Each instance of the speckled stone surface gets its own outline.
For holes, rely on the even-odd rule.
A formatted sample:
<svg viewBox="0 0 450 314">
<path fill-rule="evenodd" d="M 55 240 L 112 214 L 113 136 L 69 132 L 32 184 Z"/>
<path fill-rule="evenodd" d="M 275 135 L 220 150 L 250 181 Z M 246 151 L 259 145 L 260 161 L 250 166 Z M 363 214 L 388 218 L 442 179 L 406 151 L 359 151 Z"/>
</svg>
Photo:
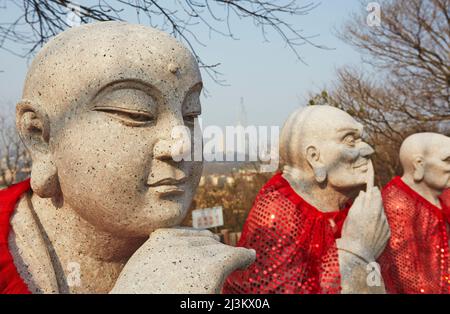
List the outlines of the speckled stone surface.
<svg viewBox="0 0 450 314">
<path fill-rule="evenodd" d="M 125 267 L 114 288 L 111 293 L 138 293 L 142 291 L 151 291 L 159 293 L 174 293 L 180 291 L 187 293 L 219 293 L 225 279 L 233 270 L 246 268 L 255 258 L 255 251 L 242 248 L 237 248 L 225 245 L 219 242 L 217 237 L 208 230 L 203 231 L 188 229 L 160 229 L 153 232 L 148 241 L 134 254 Z"/>
<path fill-rule="evenodd" d="M 154 242 L 154 237 L 148 238 L 156 229 L 174 227 L 183 220 L 199 181 L 202 168 L 202 162 L 174 161 L 172 149 L 176 141 L 170 135 L 175 126 L 185 126 L 192 130 L 197 116 L 202 112 L 199 97 L 202 87 L 202 81 L 197 62 L 189 50 L 167 34 L 149 27 L 118 22 L 102 22 L 73 28 L 58 35 L 45 45 L 32 62 L 26 78 L 22 99 L 17 106 L 17 127 L 23 141 L 31 153 L 33 162 L 31 176 L 32 193 L 23 197 L 12 220 L 12 231 L 9 240 L 14 259 L 21 275 L 34 293 L 105 293 L 110 291 L 130 258 L 132 263 L 125 268 L 131 273 L 149 261 L 162 264 L 157 272 L 145 276 L 150 282 L 153 275 L 163 284 L 165 275 L 179 272 L 177 285 L 169 292 L 180 293 L 192 291 L 190 278 L 183 284 L 186 273 L 182 266 L 178 267 L 159 258 L 183 260 L 194 258 L 184 247 L 161 256 L 152 246 L 164 248 L 164 238 Z M 213 258 L 208 248 L 197 248 L 195 257 L 197 262 L 190 267 L 189 275 L 197 274 L 206 280 L 207 292 L 216 292 L 219 284 L 212 281 L 218 272 L 222 274 L 252 261 L 253 252 L 224 246 L 216 242 L 217 254 Z M 114 292 L 129 291 L 147 293 L 168 291 L 154 285 L 139 283 L 143 290 L 132 290 L 139 284 L 123 279 Z M 202 259 L 218 267 L 210 270 L 215 275 L 207 277 Z M 178 237 L 174 235 L 166 243 L 170 243 Z M 124 272 L 120 278 L 132 278 Z M 190 242 L 182 241 L 188 248 Z M 240 258 L 228 258 L 237 254 Z M 143 248 L 133 255 L 144 244 Z"/>
<path fill-rule="evenodd" d="M 312 106 L 300 109 L 291 114 L 283 128 L 280 139 L 280 155 L 286 165 L 283 170 L 283 176 L 302 198 L 322 212 L 330 212 L 343 208 L 349 200 L 355 199 L 344 224 L 341 238 L 337 240 L 341 278 L 342 293 L 384 293 L 384 284 L 374 288 L 367 285 L 367 264 L 375 261 L 383 250 L 390 236 L 389 227 L 385 216 L 379 189 L 373 186 L 374 175 L 370 157 L 374 152 L 372 148 L 362 140 L 363 126 L 347 113 L 337 108 L 324 105 L 322 106 Z"/>
</svg>

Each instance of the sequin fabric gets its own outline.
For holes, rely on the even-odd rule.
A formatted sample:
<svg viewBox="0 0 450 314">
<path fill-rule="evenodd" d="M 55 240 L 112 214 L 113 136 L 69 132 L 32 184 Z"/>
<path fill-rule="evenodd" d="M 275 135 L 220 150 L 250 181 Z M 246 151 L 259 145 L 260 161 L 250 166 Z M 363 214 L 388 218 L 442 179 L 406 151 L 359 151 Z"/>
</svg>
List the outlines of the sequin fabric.
<svg viewBox="0 0 450 314">
<path fill-rule="evenodd" d="M 445 206 L 446 210 L 450 211 L 450 189 L 446 189 L 442 194 L 440 197 L 441 201 L 441 203 Z M 447 221 L 449 221 L 448 219 Z"/>
<path fill-rule="evenodd" d="M 227 278 L 222 293 L 256 294 L 260 293 L 295 294 L 324 294 L 339 293 L 341 289 L 338 255 L 336 247 L 335 239 L 339 237 L 348 209 L 330 213 L 322 213 L 306 202 L 292 189 L 287 181 L 278 173 L 262 188 L 257 197 L 245 223 L 238 246 L 255 249 L 257 254 L 255 263 L 245 270 L 237 270 Z"/>
<path fill-rule="evenodd" d="M 400 177 L 396 177 L 384 188 L 382 193 L 385 211 L 391 230 L 391 237 L 385 250 L 379 259 L 382 274 L 388 293 L 405 294 L 429 294 L 450 293 L 448 241 L 447 225 L 442 211 L 418 194 L 402 181 Z"/>
</svg>

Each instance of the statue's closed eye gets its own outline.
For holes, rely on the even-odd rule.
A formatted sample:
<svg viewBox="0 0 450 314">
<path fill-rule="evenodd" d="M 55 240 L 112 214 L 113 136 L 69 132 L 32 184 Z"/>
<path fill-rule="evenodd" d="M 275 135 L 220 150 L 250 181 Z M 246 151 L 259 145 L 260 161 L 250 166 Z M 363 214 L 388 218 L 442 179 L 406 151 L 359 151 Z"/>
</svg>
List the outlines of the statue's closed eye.
<svg viewBox="0 0 450 314">
<path fill-rule="evenodd" d="M 355 145 L 357 141 L 357 140 L 354 134 L 349 134 L 345 136 L 343 140 L 344 143 L 350 146 L 355 146 Z"/>
<path fill-rule="evenodd" d="M 190 127 L 194 127 L 195 121 L 199 116 L 200 114 L 200 112 L 192 112 L 194 113 L 185 114 L 184 117 L 184 122 L 185 126 Z"/>
<path fill-rule="evenodd" d="M 93 110 L 97 111 L 104 112 L 118 119 L 122 122 L 127 125 L 134 126 L 142 126 L 147 125 L 155 120 L 152 114 L 148 112 L 136 110 L 132 110 L 124 108 L 112 107 L 97 107 Z"/>
<path fill-rule="evenodd" d="M 154 122 L 156 119 L 157 106 L 156 102 L 148 90 L 144 92 L 145 86 L 135 86 L 136 82 L 131 88 L 126 85 L 131 83 L 118 83 L 100 92 L 92 102 L 92 111 L 103 112 L 116 119 L 120 122 L 128 126 L 138 127 L 147 125 Z"/>
</svg>

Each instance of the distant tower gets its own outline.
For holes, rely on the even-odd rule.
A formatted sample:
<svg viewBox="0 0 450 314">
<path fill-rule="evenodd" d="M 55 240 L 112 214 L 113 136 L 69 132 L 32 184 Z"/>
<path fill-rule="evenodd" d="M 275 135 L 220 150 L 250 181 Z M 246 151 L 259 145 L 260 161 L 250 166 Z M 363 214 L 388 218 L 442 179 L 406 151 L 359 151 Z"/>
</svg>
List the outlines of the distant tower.
<svg viewBox="0 0 450 314">
<path fill-rule="evenodd" d="M 246 127 L 247 125 L 247 114 L 244 103 L 244 99 L 242 96 L 240 99 L 240 104 L 238 110 L 237 125 L 242 125 L 240 126 Z"/>
<path fill-rule="evenodd" d="M 249 140 L 245 133 L 238 135 L 236 146 L 237 145 L 236 155 L 238 161 L 243 161 L 247 160 L 248 152 L 248 140 Z M 240 104 L 238 109 L 237 122 L 237 126 L 242 126 L 243 128 L 247 127 L 247 114 L 244 103 L 244 99 L 242 96 L 240 99 Z M 239 142 L 243 143 L 244 146 L 239 146 Z"/>
</svg>

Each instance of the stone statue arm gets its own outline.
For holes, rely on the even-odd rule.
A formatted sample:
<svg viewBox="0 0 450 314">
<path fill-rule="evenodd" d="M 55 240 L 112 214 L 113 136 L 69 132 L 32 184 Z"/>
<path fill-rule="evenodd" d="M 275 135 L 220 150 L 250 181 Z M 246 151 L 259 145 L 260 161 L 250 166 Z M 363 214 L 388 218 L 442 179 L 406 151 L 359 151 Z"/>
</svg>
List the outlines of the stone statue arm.
<svg viewBox="0 0 450 314">
<path fill-rule="evenodd" d="M 254 262 L 256 255 L 254 250 L 229 246 L 219 242 L 217 236 L 207 230 L 198 230 L 187 228 L 173 228 L 169 229 L 159 229 L 153 232 L 148 240 L 137 250 L 124 267 L 111 293 L 165 293 L 172 294 L 183 293 L 211 294 L 220 292 L 226 278 L 235 270 L 244 269 Z"/>
<path fill-rule="evenodd" d="M 351 252 L 339 249 L 338 251 L 341 277 L 341 286 L 342 290 L 341 293 L 346 294 L 382 294 L 386 293 L 384 283 L 380 273 L 380 269 L 374 264 L 363 259 Z"/>
<path fill-rule="evenodd" d="M 342 237 L 336 241 L 339 257 L 342 293 L 385 293 L 384 283 L 381 274 L 379 265 L 375 262 L 383 251 L 390 237 L 390 229 L 384 211 L 381 194 L 378 188 L 373 187 L 373 168 L 370 167 L 366 192 L 361 192 L 350 209 L 342 230 Z"/>
</svg>

